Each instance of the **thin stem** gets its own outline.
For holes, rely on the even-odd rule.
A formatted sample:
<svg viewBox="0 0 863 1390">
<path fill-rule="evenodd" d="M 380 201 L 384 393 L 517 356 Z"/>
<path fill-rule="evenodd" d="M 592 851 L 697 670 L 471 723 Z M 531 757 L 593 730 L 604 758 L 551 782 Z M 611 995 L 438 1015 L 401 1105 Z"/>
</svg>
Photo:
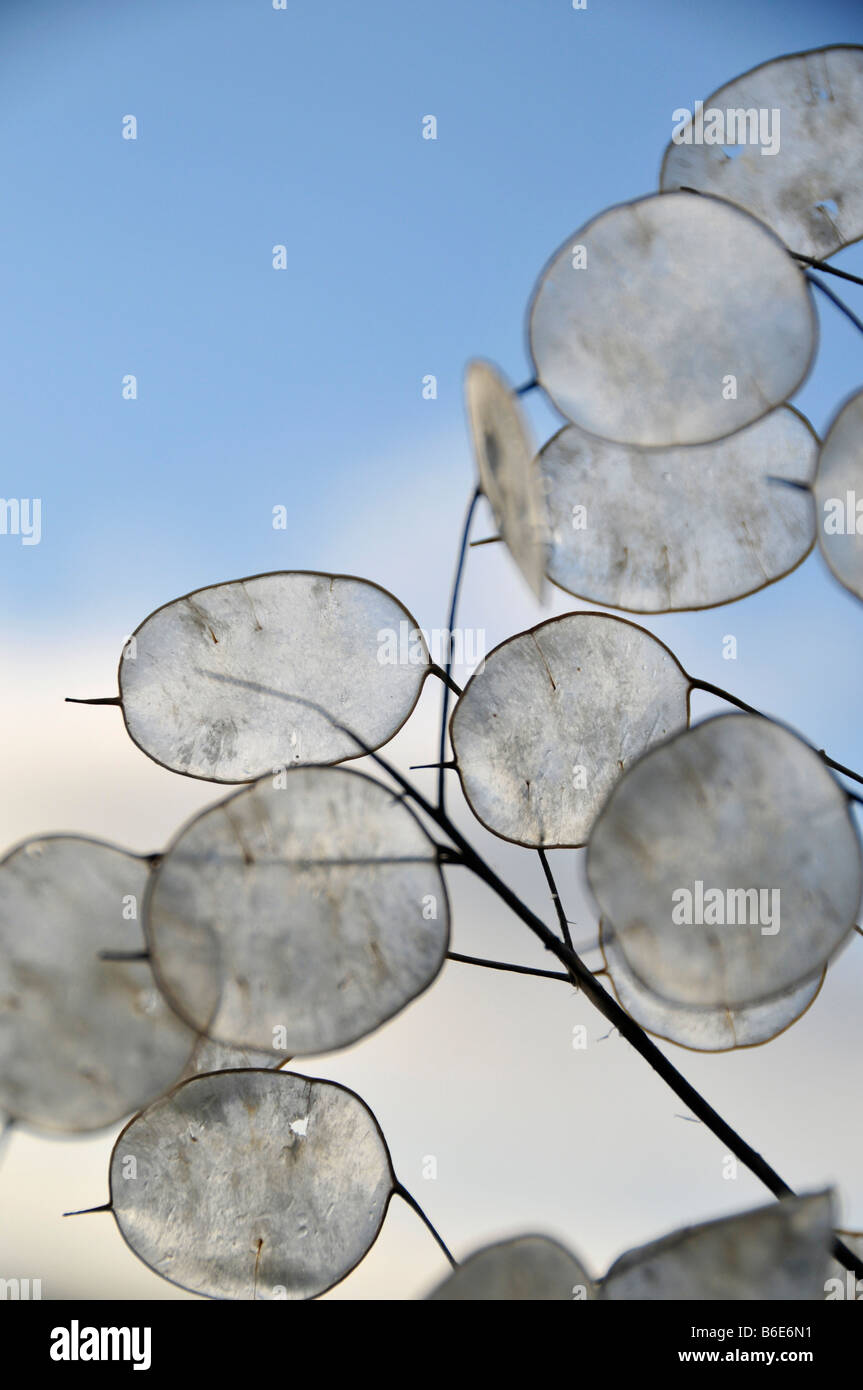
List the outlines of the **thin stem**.
<svg viewBox="0 0 863 1390">
<path fill-rule="evenodd" d="M 810 270 L 805 273 L 808 281 L 816 286 L 822 294 L 832 302 L 849 320 L 859 330 L 863 334 L 863 321 L 855 314 L 844 303 L 831 289 L 817 278 Z"/>
<path fill-rule="evenodd" d="M 745 712 L 761 717 L 766 717 L 759 710 L 743 701 L 726 690 L 712 683 L 695 678 L 689 677 L 690 687 L 711 694 L 728 702 Z"/>
<path fill-rule="evenodd" d="M 103 705 L 107 706 L 114 705 L 118 706 L 122 705 L 122 700 L 118 695 L 111 697 L 83 698 L 70 697 L 66 697 L 64 702 L 91 705 Z"/>
<path fill-rule="evenodd" d="M 791 1189 L 760 1155 L 750 1148 L 685 1079 L 638 1025 L 597 982 L 593 974 L 572 949 L 558 939 L 547 927 L 477 855 L 469 866 L 510 908 L 560 961 L 595 1006 L 669 1085 L 675 1093 L 751 1170 L 777 1196 L 790 1195 Z"/>
<path fill-rule="evenodd" d="M 461 854 L 450 846 L 437 843 L 438 861 L 440 864 L 457 865 L 461 865 L 463 862 Z"/>
<path fill-rule="evenodd" d="M 431 806 L 394 768 L 387 768 L 391 775 L 415 795 L 418 804 L 443 828 L 460 850 L 465 864 L 523 921 L 546 948 L 552 951 L 591 1002 L 714 1135 L 778 1198 L 794 1195 L 793 1190 L 767 1161 L 742 1138 L 684 1077 L 636 1022 L 603 987 L 573 949 L 560 940 L 507 885 L 479 855 L 440 808 Z M 833 1246 L 833 1255 L 846 1268 L 863 1278 L 863 1261 L 837 1240 Z M 386 760 L 373 753 L 374 759 L 386 767 Z"/>
<path fill-rule="evenodd" d="M 522 396 L 537 388 L 539 384 L 537 377 L 534 377 L 514 390 L 514 394 L 518 396 Z"/>
<path fill-rule="evenodd" d="M 509 972 L 557 980 L 572 983 L 570 976 L 566 973 L 546 970 L 483 958 L 474 957 L 455 952 L 448 951 L 446 958 L 449 960 L 505 972 Z"/>
<path fill-rule="evenodd" d="M 113 1210 L 111 1202 L 91 1208 L 67 1212 L 62 1213 L 63 1217 L 110 1212 Z"/>
<path fill-rule="evenodd" d="M 448 716 L 453 647 L 452 635 L 455 624 L 458 602 L 468 546 L 470 530 L 477 504 L 482 494 L 478 486 L 472 494 L 465 516 L 451 595 L 448 624 L 447 658 L 442 696 L 440 738 L 439 743 L 440 753 L 439 760 L 442 765 L 446 759 L 447 721 Z M 441 766 L 438 777 L 438 805 L 442 811 L 445 804 L 445 769 Z"/>
<path fill-rule="evenodd" d="M 378 753 L 370 753 L 371 758 L 388 773 L 447 834 L 461 852 L 463 863 L 486 884 L 557 958 L 590 1001 L 684 1103 L 730 1151 L 746 1167 L 778 1198 L 793 1195 L 793 1191 L 770 1164 L 737 1133 L 683 1076 L 645 1032 L 603 987 L 574 950 L 556 936 L 508 886 L 480 856 L 440 807 L 435 807 Z M 837 1241 L 833 1245 L 834 1257 L 845 1267 L 863 1278 L 863 1261 Z"/>
<path fill-rule="evenodd" d="M 458 696 L 462 694 L 462 689 L 454 680 L 451 676 L 448 669 L 445 670 L 435 663 L 431 663 L 429 667 L 429 674 L 433 674 L 443 681 L 447 688 Z"/>
<path fill-rule="evenodd" d="M 854 275 L 831 266 L 824 262 L 790 250 L 787 253 L 794 259 L 823 271 L 863 286 L 863 279 Z M 678 190 L 703 196 L 702 191 L 690 186 L 680 185 Z"/>
<path fill-rule="evenodd" d="M 540 847 L 538 853 L 556 912 L 564 941 L 570 948 L 574 949 L 568 921 L 558 892 L 556 883 L 544 848 Z"/>
<path fill-rule="evenodd" d="M 596 977 L 573 951 L 556 937 L 511 891 L 484 862 L 475 855 L 475 862 L 468 864 L 488 886 L 492 888 L 566 967 L 573 979 L 597 1008 L 688 1107 L 735 1156 L 778 1198 L 794 1195 L 790 1187 L 761 1155 L 740 1136 L 681 1074 L 637 1024 L 599 983 Z M 832 1247 L 835 1258 L 859 1277 L 863 1276 L 863 1261 L 837 1240 Z"/>
<path fill-rule="evenodd" d="M 691 688 L 700 690 L 718 697 L 746 712 L 770 721 L 771 717 L 743 701 L 726 690 L 712 683 L 695 678 L 689 677 Z M 863 785 L 863 777 L 852 769 L 830 757 L 823 749 L 815 750 L 824 763 L 832 769 Z"/>
<path fill-rule="evenodd" d="M 452 1267 L 457 1268 L 458 1264 L 439 1233 L 424 1210 L 413 1196 L 401 1183 L 397 1182 L 394 1191 L 395 1195 L 399 1196 L 421 1219 L 435 1240 Z"/>
<path fill-rule="evenodd" d="M 495 543 L 498 543 L 502 541 L 502 536 L 496 535 L 469 542 L 470 543 L 469 548 L 471 549 Z"/>
<path fill-rule="evenodd" d="M 863 785 L 863 776 L 828 756 L 822 748 L 821 750 L 817 750 L 819 755 L 825 763 L 834 770 L 851 779 Z"/>
<path fill-rule="evenodd" d="M 863 285 L 863 278 L 837 268 L 830 265 L 824 261 L 809 257 L 801 253 L 789 252 L 792 257 L 814 268 L 859 285 Z"/>
</svg>

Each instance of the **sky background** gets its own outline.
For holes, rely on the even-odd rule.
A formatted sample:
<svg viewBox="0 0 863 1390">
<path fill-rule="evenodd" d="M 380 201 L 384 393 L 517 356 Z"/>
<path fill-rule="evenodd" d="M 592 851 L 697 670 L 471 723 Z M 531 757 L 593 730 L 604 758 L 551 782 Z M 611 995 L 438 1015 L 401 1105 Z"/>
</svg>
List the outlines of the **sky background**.
<svg viewBox="0 0 863 1390">
<path fill-rule="evenodd" d="M 474 478 L 460 395 L 464 363 L 475 354 L 496 360 L 514 383 L 530 378 L 524 314 L 539 269 L 564 239 L 606 206 L 655 191 L 674 113 L 758 62 L 808 47 L 863 40 L 863 11 L 849 1 L 700 4 L 554 0 L 292 1 L 280 12 L 267 0 L 133 0 L 129 4 L 4 0 L 0 10 L 0 117 L 4 194 L 0 229 L 2 496 L 42 498 L 43 534 L 38 547 L 0 536 L 1 849 L 50 830 L 102 836 L 136 851 L 156 851 L 219 790 L 160 770 L 126 739 L 118 710 L 64 706 L 64 695 L 113 695 L 122 641 L 154 608 L 196 587 L 270 570 L 308 568 L 363 575 L 391 589 L 426 628 L 443 627 L 457 530 Z M 678 1226 L 767 1200 L 754 1178 L 722 1179 L 723 1151 L 584 1001 L 560 984 L 500 977 L 450 963 L 431 992 L 356 1048 L 297 1068 L 354 1086 L 378 1114 L 402 1180 L 424 1204 L 457 1255 L 507 1233 L 540 1230 L 567 1240 L 597 1274 L 623 1249 Z M 863 1228 L 863 1138 L 858 1024 L 863 942 L 857 939 L 802 1022 L 767 1048 L 714 1058 L 667 1048 L 686 1074 L 793 1186 L 839 1185 L 845 1224 Z M 847 764 L 863 765 L 859 709 L 863 609 L 833 582 L 816 554 L 782 583 L 728 608 L 644 620 L 692 672 L 783 718 Z M 15 1133 L 0 1165 L 0 1276 L 42 1278 L 44 1297 L 185 1297 L 130 1255 L 108 1215 L 62 1222 L 61 1211 L 104 1202 L 113 1132 L 66 1143 Z M 394 1205 L 377 1246 L 332 1297 L 415 1297 L 445 1271 L 437 1250 L 412 1213 Z M 540 609 L 498 546 L 471 555 L 461 621 L 485 632 L 485 647 L 579 603 L 556 591 Z M 820 433 L 863 376 L 863 338 L 820 300 L 821 353 L 796 402 Z M 454 949 L 542 964 L 531 938 L 484 893 L 450 871 Z M 534 905 L 548 912 L 536 856 L 488 837 L 465 810 L 461 824 Z M 437 694 L 430 681 L 414 716 L 388 751 L 406 763 L 435 757 Z M 579 851 L 552 855 L 580 942 L 596 939 Z M 528 407 L 539 440 L 557 428 L 555 413 L 533 392 Z M 863 249 L 854 246 L 834 263 L 863 274 Z M 589 1048 L 573 1051 L 572 1027 L 587 1024 Z M 121 398 L 125 374 L 138 376 L 138 400 Z M 422 399 L 422 377 L 438 376 L 438 399 Z M 438 118 L 438 140 L 420 138 L 426 114 Z M 272 270 L 273 245 L 287 247 L 288 269 Z M 126 114 L 138 118 L 138 140 L 121 139 Z M 288 507 L 288 530 L 272 529 L 275 505 Z M 725 635 L 737 636 L 737 661 L 722 659 Z M 438 1158 L 438 1178 L 422 1179 L 425 1156 Z M 847 286 L 846 299 L 863 311 L 863 291 Z"/>
</svg>

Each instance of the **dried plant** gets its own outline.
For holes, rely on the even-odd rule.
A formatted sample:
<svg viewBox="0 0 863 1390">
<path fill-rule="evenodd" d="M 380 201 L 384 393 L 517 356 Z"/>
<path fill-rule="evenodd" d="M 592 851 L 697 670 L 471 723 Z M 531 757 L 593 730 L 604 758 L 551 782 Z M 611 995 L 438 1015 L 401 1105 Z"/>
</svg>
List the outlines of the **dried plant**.
<svg viewBox="0 0 863 1390">
<path fill-rule="evenodd" d="M 838 1238 L 832 1193 L 798 1196 L 686 1080 L 650 1036 L 706 1053 L 765 1044 L 804 1014 L 856 928 L 863 864 L 847 781 L 863 777 L 733 695 L 687 673 L 674 654 L 645 628 L 614 614 L 572 611 L 509 637 L 482 662 L 462 692 L 432 656 L 407 607 L 371 581 L 337 575 L 286 571 L 208 586 L 160 607 L 140 624 L 121 656 L 117 696 L 131 740 L 165 769 L 217 783 L 250 783 L 207 808 L 150 860 L 71 836 L 20 845 L 0 865 L 0 1106 L 13 1121 L 46 1130 L 94 1131 L 138 1110 L 113 1148 L 108 1206 L 131 1249 L 166 1280 L 215 1299 L 312 1298 L 344 1278 L 372 1247 L 394 1194 L 416 1209 L 456 1268 L 432 1299 L 821 1299 L 832 1259 L 863 1276 L 861 1253 Z M 515 392 L 490 362 L 468 364 L 465 395 L 478 472 L 460 541 L 447 630 L 452 634 L 477 499 L 486 497 L 514 562 L 538 599 L 549 581 L 584 600 L 632 614 L 724 605 L 782 579 L 818 544 L 837 579 L 863 599 L 863 541 L 842 508 L 863 474 L 861 391 L 840 410 L 823 444 L 789 399 L 807 376 L 818 346 L 813 286 L 862 324 L 806 266 L 863 236 L 863 48 L 840 47 L 779 59 L 728 83 L 710 102 L 781 110 L 785 137 L 771 160 L 685 139 L 666 151 L 659 194 L 603 211 L 568 238 L 543 271 L 529 309 L 529 340 L 537 377 Z M 599 1280 L 554 1239 L 529 1233 L 456 1260 L 395 1173 L 383 1133 L 363 1101 L 340 1085 L 283 1071 L 285 1060 L 340 1049 L 373 1032 L 431 986 L 447 958 L 559 980 L 578 987 L 704 1125 L 780 1200 L 754 1212 L 695 1227 L 626 1254 Z M 445 875 L 456 864 L 478 877 L 556 959 L 547 971 L 451 953 Z M 453 770 L 475 819 L 498 837 L 538 852 L 555 911 L 552 927 L 521 900 L 450 817 L 444 793 Z M 408 720 L 429 675 L 443 682 L 437 798 L 433 800 L 378 752 Z M 575 949 L 546 850 L 584 845 L 587 878 L 599 908 L 604 970 L 591 972 Z M 519 402 L 526 390 L 542 388 L 568 422 L 537 453 Z M 689 727 L 692 690 L 719 695 L 738 709 Z M 116 922 L 116 901 L 141 901 L 142 921 Z M 384 652 L 381 641 L 407 627 L 409 649 Z M 46 1054 L 46 1014 L 67 1041 Z M 365 756 L 373 775 L 334 765 Z"/>
</svg>

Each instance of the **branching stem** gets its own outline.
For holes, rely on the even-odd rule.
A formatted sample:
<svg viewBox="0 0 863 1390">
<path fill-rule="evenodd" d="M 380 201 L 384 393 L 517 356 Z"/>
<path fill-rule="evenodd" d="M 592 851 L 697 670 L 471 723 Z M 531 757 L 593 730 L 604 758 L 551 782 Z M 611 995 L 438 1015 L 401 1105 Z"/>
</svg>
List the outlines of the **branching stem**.
<svg viewBox="0 0 863 1390">
<path fill-rule="evenodd" d="M 448 622 L 447 657 L 442 696 L 440 735 L 439 746 L 440 752 L 439 761 L 441 765 L 445 763 L 453 646 L 453 630 L 455 625 L 458 602 L 468 546 L 470 531 L 475 511 L 482 493 L 478 486 L 470 498 L 465 517 L 452 588 Z M 445 768 L 440 766 L 438 778 L 438 804 L 442 811 L 445 804 Z"/>
<path fill-rule="evenodd" d="M 568 921 L 558 892 L 556 883 L 544 848 L 540 847 L 538 853 L 556 912 L 564 941 L 570 948 L 574 949 Z"/>
<path fill-rule="evenodd" d="M 452 1267 L 457 1268 L 458 1264 L 439 1233 L 424 1210 L 413 1196 L 401 1183 L 397 1182 L 393 1193 L 398 1196 L 418 1215 L 429 1231 Z"/>
<path fill-rule="evenodd" d="M 689 677 L 691 689 L 697 689 L 722 699 L 745 712 L 770 720 L 771 716 L 765 714 L 726 690 L 712 683 L 695 678 Z M 831 758 L 824 749 L 818 749 L 817 754 L 828 767 L 863 785 L 863 777 L 852 769 Z"/>
<path fill-rule="evenodd" d="M 810 271 L 806 271 L 806 279 L 813 285 L 842 312 L 845 317 L 863 334 L 863 322 L 832 290 Z"/>
<path fill-rule="evenodd" d="M 272 694 L 321 713 L 394 781 L 402 790 L 448 837 L 460 855 L 460 861 L 494 892 L 560 962 L 573 982 L 694 1114 L 728 1149 L 777 1198 L 793 1195 L 793 1191 L 768 1162 L 743 1139 L 683 1076 L 640 1026 L 602 986 L 574 949 L 556 935 L 515 893 L 495 872 L 457 828 L 440 805 L 434 805 L 393 765 L 352 730 L 343 725 L 318 704 L 302 697 L 271 690 Z M 863 1277 L 863 1261 L 837 1239 L 833 1246 L 834 1258 L 859 1278 Z M 447 1249 L 419 1207 L 405 1190 L 399 1189 L 399 1194 L 415 1208 L 434 1234 L 442 1249 Z M 719 689 L 702 682 L 702 687 L 724 695 Z"/>
<path fill-rule="evenodd" d="M 495 970 L 552 979 L 572 983 L 570 975 L 566 973 L 546 970 L 462 954 L 457 952 L 447 951 L 447 959 L 454 961 Z"/>
<path fill-rule="evenodd" d="M 828 273 L 858 285 L 863 285 L 863 278 L 830 265 L 824 261 L 809 257 L 801 253 L 791 252 L 789 254 L 795 259 L 821 272 Z"/>
<path fill-rule="evenodd" d="M 460 852 L 463 864 L 488 886 L 556 957 L 590 1001 L 684 1103 L 748 1170 L 778 1198 L 794 1195 L 793 1190 L 768 1162 L 742 1138 L 685 1078 L 639 1025 L 600 984 L 598 979 L 572 948 L 558 938 L 548 927 L 509 887 L 481 857 L 440 807 L 432 805 L 400 772 L 377 753 L 369 752 L 369 756 L 391 776 L 429 817 L 448 835 Z M 863 1276 L 863 1261 L 837 1239 L 833 1246 L 834 1257 L 859 1278 Z M 367 752 L 361 741 L 352 735 Z"/>
</svg>

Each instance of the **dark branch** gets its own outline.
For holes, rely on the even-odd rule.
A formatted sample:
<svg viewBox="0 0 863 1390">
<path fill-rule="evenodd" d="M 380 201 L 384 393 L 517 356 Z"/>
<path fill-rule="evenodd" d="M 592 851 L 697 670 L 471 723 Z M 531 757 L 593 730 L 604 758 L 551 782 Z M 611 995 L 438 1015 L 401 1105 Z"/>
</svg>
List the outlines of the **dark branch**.
<svg viewBox="0 0 863 1390">
<path fill-rule="evenodd" d="M 452 678 L 449 672 L 449 668 L 445 670 L 435 663 L 431 663 L 429 669 L 429 674 L 433 674 L 443 681 L 446 686 L 457 696 L 460 696 L 462 692 L 461 688 Z"/>
<path fill-rule="evenodd" d="M 457 1268 L 458 1264 L 439 1233 L 424 1210 L 413 1196 L 402 1184 L 397 1182 L 394 1191 L 395 1195 L 399 1196 L 421 1219 L 435 1240 L 452 1267 Z"/>
<path fill-rule="evenodd" d="M 718 697 L 735 706 L 743 711 L 772 722 L 770 716 L 748 704 L 724 689 L 707 681 L 689 677 L 691 688 L 700 690 Z M 863 785 L 863 775 L 859 774 L 852 769 L 830 757 L 823 749 L 815 750 L 824 763 L 833 770 Z"/>
<path fill-rule="evenodd" d="M 455 625 L 458 602 L 465 563 L 470 531 L 477 504 L 482 494 L 478 486 L 471 496 L 465 516 L 452 588 L 448 622 L 447 660 L 442 698 L 439 749 L 439 761 L 442 765 L 446 760 L 447 724 L 449 709 L 449 701 L 453 646 L 452 633 Z M 438 805 L 442 811 L 445 804 L 445 769 L 440 767 L 438 779 Z"/>
<path fill-rule="evenodd" d="M 793 258 L 818 270 L 835 276 L 859 285 L 863 285 L 863 278 L 832 266 L 822 260 L 809 257 L 801 253 L 789 252 Z"/>
<path fill-rule="evenodd" d="M 811 271 L 806 271 L 806 279 L 818 288 L 820 292 L 836 306 L 862 334 L 863 332 L 863 321 L 826 285 L 817 278 Z"/>
<path fill-rule="evenodd" d="M 64 702 L 85 704 L 88 705 L 114 705 L 118 706 L 122 705 L 122 699 L 118 696 L 112 697 L 84 698 L 66 697 Z"/>
<path fill-rule="evenodd" d="M 523 922 L 564 967 L 570 978 L 680 1099 L 743 1164 L 777 1197 L 793 1195 L 793 1190 L 760 1154 L 737 1133 L 683 1076 L 635 1021 L 602 986 L 577 953 L 557 936 L 509 887 L 482 858 L 452 822 L 441 806 L 432 804 L 398 769 L 313 701 L 270 689 L 270 694 L 318 711 L 389 776 L 418 807 L 445 832 L 461 855 L 463 864 L 474 872 Z M 863 1261 L 836 1241 L 833 1254 L 843 1266 L 863 1278 Z M 242 685 L 248 684 L 237 678 L 212 675 Z M 413 1205 L 413 1199 L 402 1190 L 401 1195 Z M 428 1218 L 416 1207 L 423 1220 Z"/>
<path fill-rule="evenodd" d="M 564 941 L 572 949 L 573 943 L 567 918 L 558 892 L 556 883 L 544 848 L 540 847 L 538 853 L 556 912 Z"/>
<path fill-rule="evenodd" d="M 571 978 L 568 973 L 552 971 L 466 955 L 450 951 L 446 953 L 448 960 L 496 970 L 557 980 L 572 984 Z"/>
</svg>

